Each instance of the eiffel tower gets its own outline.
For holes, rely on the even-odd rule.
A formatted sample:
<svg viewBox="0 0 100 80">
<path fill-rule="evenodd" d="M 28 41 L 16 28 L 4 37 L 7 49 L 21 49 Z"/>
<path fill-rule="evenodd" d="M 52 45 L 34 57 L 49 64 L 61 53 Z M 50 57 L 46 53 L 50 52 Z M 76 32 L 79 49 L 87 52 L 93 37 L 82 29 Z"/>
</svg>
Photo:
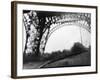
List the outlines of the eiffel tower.
<svg viewBox="0 0 100 80">
<path fill-rule="evenodd" d="M 24 52 L 24 54 L 35 54 L 37 56 L 41 56 L 44 52 L 46 44 L 50 36 L 53 32 L 61 27 L 63 27 L 63 25 L 76 25 L 80 26 L 80 35 L 81 33 L 81 28 L 83 28 L 87 30 L 87 31 L 91 33 L 91 14 L 87 13 L 79 13 L 63 12 L 56 12 L 40 11 L 28 10 L 24 10 L 23 13 L 23 21 L 26 32 L 26 42 Z M 81 43 L 82 41 L 82 35 L 81 37 Z"/>
</svg>

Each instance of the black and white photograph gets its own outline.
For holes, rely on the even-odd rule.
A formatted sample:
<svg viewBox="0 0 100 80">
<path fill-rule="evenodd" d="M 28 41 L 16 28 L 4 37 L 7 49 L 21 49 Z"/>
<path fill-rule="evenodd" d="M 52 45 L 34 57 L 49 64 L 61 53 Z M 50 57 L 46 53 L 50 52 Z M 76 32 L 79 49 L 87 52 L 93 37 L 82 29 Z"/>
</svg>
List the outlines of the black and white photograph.
<svg viewBox="0 0 100 80">
<path fill-rule="evenodd" d="M 12 75 L 14 78 L 19 77 L 19 78 L 24 77 L 33 77 L 56 76 L 65 75 L 82 74 L 97 73 L 97 8 L 96 6 L 72 5 L 45 3 L 26 2 L 14 1 L 16 2 L 12 2 L 12 16 L 13 14 L 12 23 L 12 71 Z"/>
<path fill-rule="evenodd" d="M 45 68 L 49 68 L 64 67 L 83 66 L 91 66 L 91 13 L 82 13 L 64 12 L 53 12 L 43 11 L 27 10 L 23 10 L 23 28 L 24 36 L 23 56 L 23 68 L 26 69 Z"/>
</svg>

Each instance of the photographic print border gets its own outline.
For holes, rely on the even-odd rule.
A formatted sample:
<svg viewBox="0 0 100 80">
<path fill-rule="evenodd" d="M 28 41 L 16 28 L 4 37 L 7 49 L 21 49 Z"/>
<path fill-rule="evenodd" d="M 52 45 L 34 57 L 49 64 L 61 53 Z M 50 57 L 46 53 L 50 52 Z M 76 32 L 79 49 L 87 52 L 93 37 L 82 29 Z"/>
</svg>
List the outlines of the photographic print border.
<svg viewBox="0 0 100 80">
<path fill-rule="evenodd" d="M 44 77 L 57 76 L 72 75 L 88 74 L 98 73 L 97 72 L 97 48 L 98 50 L 97 46 L 98 42 L 97 44 L 98 41 L 97 40 L 98 34 L 98 30 L 97 32 L 98 28 L 97 30 L 98 19 L 97 21 L 98 17 L 97 18 L 98 14 L 97 16 L 98 11 L 97 6 L 93 6 L 83 5 L 78 5 L 66 4 L 62 4 L 50 3 L 46 3 L 32 2 L 17 1 L 12 1 L 11 4 L 11 77 L 14 78 L 24 78 L 39 77 Z M 52 6 L 67 7 L 83 8 L 95 9 L 96 11 L 96 17 L 95 15 L 96 19 L 96 22 L 95 20 L 96 24 L 95 23 L 96 27 L 96 41 L 95 39 L 96 43 L 96 67 L 95 71 L 88 72 L 84 72 L 70 73 L 52 74 L 38 75 L 34 75 L 20 76 L 17 75 L 18 71 L 17 73 L 17 57 L 18 59 L 17 52 L 17 5 L 19 4 L 24 4 L 31 5 L 29 4 L 34 5 L 39 5 Z"/>
</svg>

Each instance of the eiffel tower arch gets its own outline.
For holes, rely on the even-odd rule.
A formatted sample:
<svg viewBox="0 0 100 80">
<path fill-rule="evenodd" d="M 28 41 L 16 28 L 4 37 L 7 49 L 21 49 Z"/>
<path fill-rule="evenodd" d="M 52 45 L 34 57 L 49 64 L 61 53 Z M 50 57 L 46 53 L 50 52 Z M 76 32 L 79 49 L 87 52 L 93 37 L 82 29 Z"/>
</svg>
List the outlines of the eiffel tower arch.
<svg viewBox="0 0 100 80">
<path fill-rule="evenodd" d="M 26 40 L 24 52 L 25 54 L 29 53 L 34 54 L 38 56 L 42 55 L 44 53 L 46 44 L 49 38 L 53 32 L 62 27 L 65 25 L 76 25 L 87 30 L 90 34 L 91 32 L 91 14 L 87 13 L 79 13 L 63 12 L 56 12 L 40 11 L 36 11 L 31 10 L 27 11 L 23 11 L 23 21 L 26 32 Z"/>
</svg>

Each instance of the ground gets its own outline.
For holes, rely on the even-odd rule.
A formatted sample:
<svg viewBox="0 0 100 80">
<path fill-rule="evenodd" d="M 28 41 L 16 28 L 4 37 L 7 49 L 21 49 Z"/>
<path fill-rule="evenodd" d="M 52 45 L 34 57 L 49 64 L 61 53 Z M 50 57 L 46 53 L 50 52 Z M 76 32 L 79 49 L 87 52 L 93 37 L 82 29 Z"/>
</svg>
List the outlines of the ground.
<svg viewBox="0 0 100 80">
<path fill-rule="evenodd" d="M 51 63 L 48 63 L 51 61 L 44 61 L 32 62 L 24 64 L 24 69 L 30 69 L 43 68 L 49 68 L 62 67 L 66 67 L 79 66 L 89 66 L 90 64 L 90 53 L 86 52 L 72 56 L 67 57 L 63 59 L 58 60 Z"/>
</svg>

